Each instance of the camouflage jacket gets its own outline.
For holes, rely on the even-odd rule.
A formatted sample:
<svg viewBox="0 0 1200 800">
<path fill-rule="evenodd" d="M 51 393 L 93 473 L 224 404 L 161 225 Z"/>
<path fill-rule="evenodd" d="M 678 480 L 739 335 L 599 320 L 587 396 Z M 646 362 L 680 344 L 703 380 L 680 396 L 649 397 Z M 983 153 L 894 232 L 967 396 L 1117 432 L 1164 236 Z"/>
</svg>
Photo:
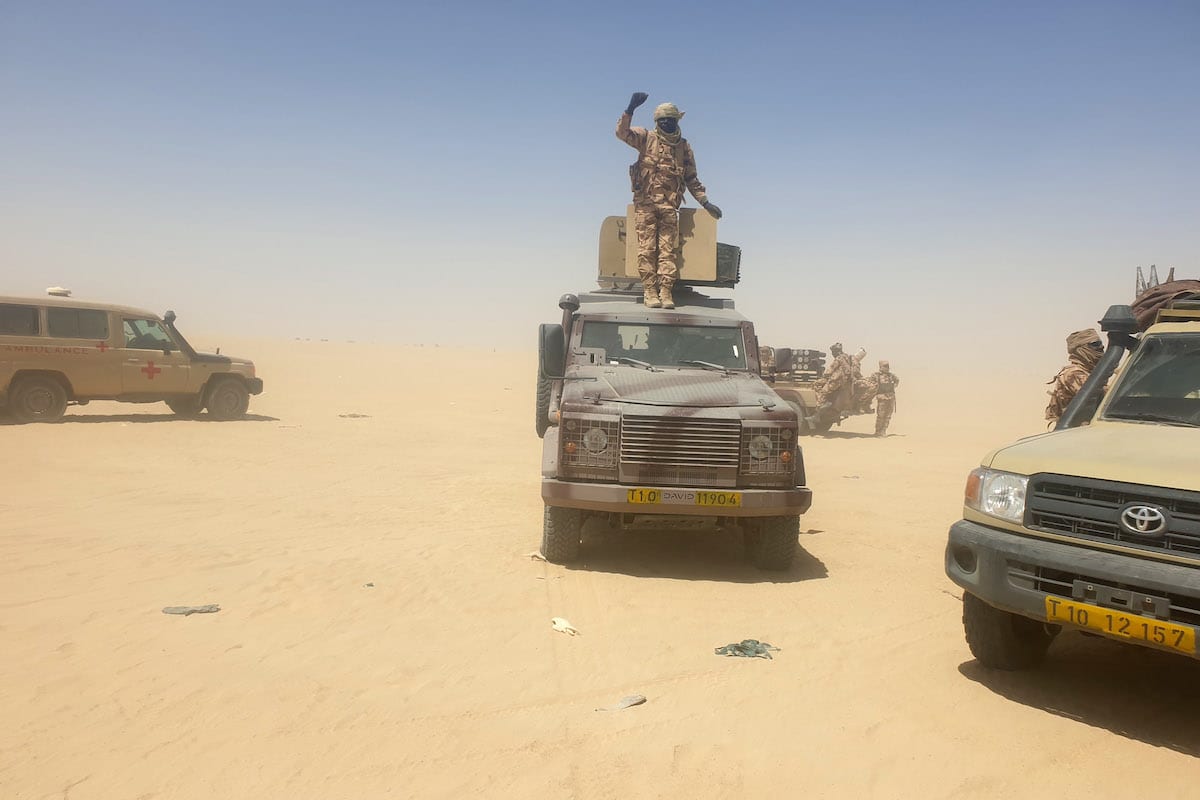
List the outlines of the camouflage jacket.
<svg viewBox="0 0 1200 800">
<path fill-rule="evenodd" d="M 881 371 L 878 371 L 869 378 L 871 389 L 873 394 L 887 398 L 894 398 L 895 394 L 895 389 L 900 385 L 900 379 L 895 373 L 889 372 L 885 373 Z"/>
<path fill-rule="evenodd" d="M 1072 357 L 1071 362 L 1065 367 L 1049 382 L 1053 386 L 1048 392 L 1051 399 L 1045 411 L 1045 418 L 1053 422 L 1057 421 L 1071 401 L 1084 385 L 1090 374 L 1090 370 Z"/>
<path fill-rule="evenodd" d="M 844 353 L 834 358 L 824 376 L 827 392 L 834 392 L 852 380 L 854 368 L 852 358 Z"/>
<path fill-rule="evenodd" d="M 620 117 L 616 130 L 616 137 L 638 151 L 639 157 L 630 168 L 631 182 L 635 203 L 678 208 L 683 203 L 685 186 L 701 206 L 707 201 L 706 189 L 698 178 L 693 151 L 686 139 L 681 138 L 674 144 L 665 141 L 655 132 L 639 127 L 631 127 L 632 115 L 625 113 Z"/>
</svg>

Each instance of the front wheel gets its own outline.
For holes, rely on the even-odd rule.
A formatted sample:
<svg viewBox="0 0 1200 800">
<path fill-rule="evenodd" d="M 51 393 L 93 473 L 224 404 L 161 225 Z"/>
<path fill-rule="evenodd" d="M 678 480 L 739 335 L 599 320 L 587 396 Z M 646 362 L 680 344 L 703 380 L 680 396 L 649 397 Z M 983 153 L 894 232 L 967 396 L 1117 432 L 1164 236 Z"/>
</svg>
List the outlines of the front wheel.
<svg viewBox="0 0 1200 800">
<path fill-rule="evenodd" d="M 982 665 L 989 668 L 1010 671 L 1028 669 L 1040 665 L 1057 631 L 1041 622 L 995 608 L 974 595 L 964 591 L 962 620 L 968 645 L 971 652 Z"/>
<path fill-rule="evenodd" d="M 782 516 L 757 519 L 747 521 L 743 536 L 747 558 L 756 567 L 763 570 L 780 571 L 790 568 L 794 560 L 798 547 L 799 525 L 799 516 Z"/>
<path fill-rule="evenodd" d="M 576 509 L 546 506 L 544 512 L 543 538 L 541 552 L 548 562 L 559 564 L 566 564 L 576 560 L 580 553 L 583 522 L 583 511 Z"/>
<path fill-rule="evenodd" d="M 249 398 L 249 392 L 242 382 L 233 378 L 228 378 L 220 381 L 210 389 L 206 404 L 209 413 L 214 419 L 223 420 L 231 420 L 243 417 L 248 410 Z"/>
<path fill-rule="evenodd" d="M 10 391 L 9 406 L 13 417 L 20 422 L 55 422 L 61 420 L 65 413 L 68 397 L 65 389 L 60 382 L 50 377 L 42 376 L 29 376 L 21 379 L 14 384 Z"/>
</svg>

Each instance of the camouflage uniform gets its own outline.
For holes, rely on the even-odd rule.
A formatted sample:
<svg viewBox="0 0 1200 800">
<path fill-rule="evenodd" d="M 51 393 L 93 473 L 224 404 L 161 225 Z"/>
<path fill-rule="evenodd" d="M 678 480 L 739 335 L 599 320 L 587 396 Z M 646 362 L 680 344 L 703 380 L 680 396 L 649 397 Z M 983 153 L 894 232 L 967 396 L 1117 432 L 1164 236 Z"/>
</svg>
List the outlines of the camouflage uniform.
<svg viewBox="0 0 1200 800">
<path fill-rule="evenodd" d="M 814 385 L 819 401 L 822 405 L 829 401 L 836 393 L 853 380 L 854 365 L 851 357 L 843 352 L 841 344 L 836 343 L 829 348 L 833 359 L 823 377 Z"/>
<path fill-rule="evenodd" d="M 889 362 L 882 359 L 879 363 L 879 371 L 873 374 L 868 380 L 871 392 L 875 394 L 876 414 L 875 436 L 885 436 L 889 424 L 896 407 L 895 390 L 901 382 L 897 375 L 891 372 Z"/>
<path fill-rule="evenodd" d="M 707 202 L 706 189 L 698 179 L 693 150 L 683 136 L 667 137 L 656 130 L 649 131 L 640 127 L 631 127 L 632 115 L 624 112 L 617 123 L 616 136 L 639 152 L 638 158 L 630 168 L 634 203 L 638 250 L 637 263 L 639 275 L 644 283 L 649 281 L 670 290 L 678 276 L 677 253 L 679 242 L 678 210 L 683 201 L 685 186 L 702 206 Z"/>
<path fill-rule="evenodd" d="M 1045 410 L 1045 418 L 1053 424 L 1057 422 L 1071 401 L 1084 385 L 1103 352 L 1102 348 L 1096 348 L 1103 343 L 1098 335 L 1091 328 L 1071 333 L 1067 338 L 1067 346 L 1069 362 L 1049 383 L 1053 386 L 1048 392 L 1051 399 Z"/>
</svg>

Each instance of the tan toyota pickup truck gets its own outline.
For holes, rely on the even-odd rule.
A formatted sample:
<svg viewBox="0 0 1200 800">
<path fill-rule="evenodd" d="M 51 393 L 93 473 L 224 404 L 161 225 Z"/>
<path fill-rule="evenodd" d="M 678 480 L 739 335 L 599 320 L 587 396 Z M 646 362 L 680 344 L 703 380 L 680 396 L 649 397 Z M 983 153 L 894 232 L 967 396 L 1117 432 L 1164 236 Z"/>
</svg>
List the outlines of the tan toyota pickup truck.
<svg viewBox="0 0 1200 800">
<path fill-rule="evenodd" d="M 169 310 L 162 318 L 151 312 L 123 306 L 83 302 L 65 297 L 32 299 L 0 296 L 0 404 L 19 422 L 60 421 L 69 403 L 83 405 L 94 399 L 142 403 L 163 401 L 179 416 L 194 417 L 206 409 L 212 418 L 226 420 L 242 417 L 248 409 L 249 396 L 262 393 L 263 383 L 250 360 L 196 352 L 174 326 L 175 314 Z"/>
</svg>

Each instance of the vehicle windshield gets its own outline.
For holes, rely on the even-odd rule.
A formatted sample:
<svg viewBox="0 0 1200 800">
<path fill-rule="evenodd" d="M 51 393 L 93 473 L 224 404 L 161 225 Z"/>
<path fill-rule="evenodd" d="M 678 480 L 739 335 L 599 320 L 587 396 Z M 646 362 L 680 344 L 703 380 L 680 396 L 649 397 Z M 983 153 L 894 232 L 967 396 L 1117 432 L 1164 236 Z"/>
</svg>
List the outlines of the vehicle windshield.
<svg viewBox="0 0 1200 800">
<path fill-rule="evenodd" d="M 585 321 L 581 336 L 581 348 L 602 351 L 603 363 L 616 364 L 620 358 L 633 359 L 659 367 L 678 367 L 702 368 L 681 363 L 687 361 L 708 363 L 719 367 L 736 370 L 747 369 L 745 347 L 741 327 L 727 327 L 672 325 Z"/>
<path fill-rule="evenodd" d="M 125 347 L 131 349 L 162 350 L 174 350 L 178 349 L 168 332 L 162 324 L 155 320 L 143 319 L 125 319 L 124 328 Z"/>
<path fill-rule="evenodd" d="M 1108 403 L 1102 415 L 1103 419 L 1152 421 L 1178 425 L 1200 426 L 1200 334 L 1157 334 L 1143 339 L 1111 393 Z"/>
</svg>

